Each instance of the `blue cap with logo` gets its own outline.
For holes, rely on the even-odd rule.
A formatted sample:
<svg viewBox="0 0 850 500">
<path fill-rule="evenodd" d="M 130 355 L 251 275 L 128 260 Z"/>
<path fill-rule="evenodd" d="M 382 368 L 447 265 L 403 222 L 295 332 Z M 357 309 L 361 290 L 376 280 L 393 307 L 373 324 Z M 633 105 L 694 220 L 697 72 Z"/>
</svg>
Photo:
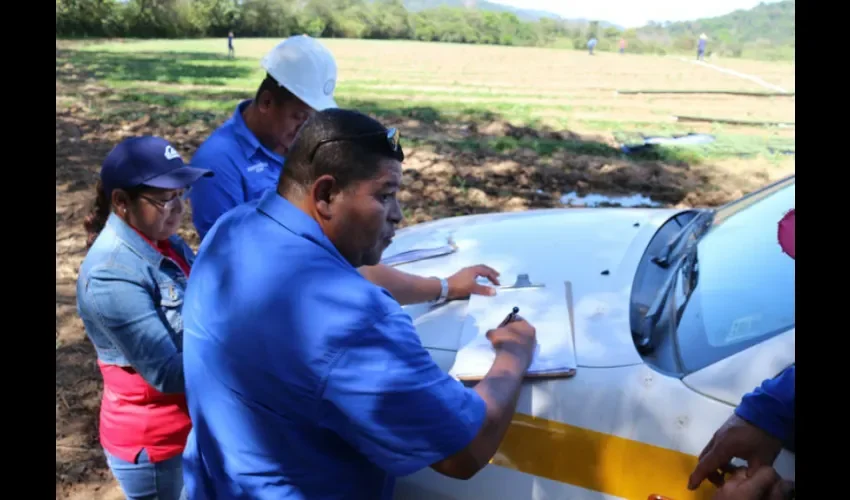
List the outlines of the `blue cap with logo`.
<svg viewBox="0 0 850 500">
<path fill-rule="evenodd" d="M 160 137 L 144 136 L 126 139 L 117 145 L 107 156 L 102 165 L 100 175 L 104 191 L 109 195 L 113 189 L 126 189 L 142 186 L 166 189 L 185 189 L 202 177 L 209 177 L 214 174 L 210 170 L 186 166 L 180 155 L 167 140 Z"/>
</svg>

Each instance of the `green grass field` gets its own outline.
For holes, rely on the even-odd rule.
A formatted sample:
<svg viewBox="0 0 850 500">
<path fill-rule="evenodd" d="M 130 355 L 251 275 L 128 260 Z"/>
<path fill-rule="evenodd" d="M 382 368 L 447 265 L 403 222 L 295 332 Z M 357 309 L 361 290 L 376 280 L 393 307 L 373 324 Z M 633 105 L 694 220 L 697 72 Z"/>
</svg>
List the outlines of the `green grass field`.
<svg viewBox="0 0 850 500">
<path fill-rule="evenodd" d="M 591 57 L 583 52 L 567 50 L 352 40 L 324 40 L 339 60 L 338 103 L 385 117 L 407 116 L 430 123 L 457 120 L 480 122 L 499 120 L 537 128 L 544 127 L 581 133 L 608 134 L 621 142 L 641 134 L 670 134 L 696 131 L 717 134 L 719 141 L 707 147 L 683 153 L 689 162 L 709 158 L 771 157 L 771 150 L 794 150 L 794 130 L 770 130 L 673 122 L 673 114 L 760 120 L 794 121 L 794 99 L 786 97 L 762 98 L 731 96 L 637 96 L 615 95 L 615 89 L 697 89 L 764 90 L 751 82 L 683 62 L 675 58 L 604 53 Z M 131 41 L 120 43 L 60 44 L 74 49 L 57 57 L 57 75 L 71 68 L 91 76 L 114 91 L 99 114 L 133 116 L 133 110 L 152 105 L 170 109 L 176 126 L 198 119 L 218 120 L 230 113 L 238 100 L 250 97 L 263 75 L 258 59 L 277 42 L 272 39 L 237 40 L 237 60 L 227 60 L 223 40 L 161 41 Z M 794 90 L 794 67 L 789 64 L 735 61 L 735 70 L 747 72 L 749 63 L 765 80 Z M 510 153 L 511 147 L 531 146 L 543 155 L 559 148 L 558 143 L 509 143 L 484 139 L 479 146 Z M 76 96 L 66 96 L 58 105 L 73 105 Z M 474 140 L 464 140 L 463 147 L 477 147 Z M 416 138 L 428 142 L 429 136 Z"/>
</svg>

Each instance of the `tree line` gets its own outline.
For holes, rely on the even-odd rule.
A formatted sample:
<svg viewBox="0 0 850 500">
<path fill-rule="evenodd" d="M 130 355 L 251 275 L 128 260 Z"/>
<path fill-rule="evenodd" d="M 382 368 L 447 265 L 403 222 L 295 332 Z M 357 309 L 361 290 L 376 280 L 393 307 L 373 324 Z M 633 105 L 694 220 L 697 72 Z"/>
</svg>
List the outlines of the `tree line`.
<svg viewBox="0 0 850 500">
<path fill-rule="evenodd" d="M 239 37 L 268 37 L 281 38 L 296 34 L 330 38 L 399 39 L 439 42 L 575 48 L 584 48 L 591 37 L 598 38 L 597 50 L 617 50 L 620 38 L 625 38 L 630 53 L 650 53 L 661 54 L 689 49 L 696 43 L 693 33 L 680 31 L 673 35 L 665 32 L 660 37 L 657 26 L 648 32 L 633 29 L 623 31 L 614 27 L 601 28 L 598 22 L 579 22 L 545 18 L 535 21 L 522 21 L 514 13 L 441 6 L 410 13 L 401 0 L 56 0 L 56 38 L 182 38 L 225 37 L 231 30 Z M 724 56 L 743 56 L 744 49 L 739 41 L 728 37 L 710 49 Z"/>
</svg>

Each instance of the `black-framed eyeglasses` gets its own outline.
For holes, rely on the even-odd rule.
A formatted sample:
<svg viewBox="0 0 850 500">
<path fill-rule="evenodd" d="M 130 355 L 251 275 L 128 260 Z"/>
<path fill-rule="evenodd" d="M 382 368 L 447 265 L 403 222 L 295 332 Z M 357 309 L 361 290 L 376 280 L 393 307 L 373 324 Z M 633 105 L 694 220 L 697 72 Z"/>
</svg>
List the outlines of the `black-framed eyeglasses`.
<svg viewBox="0 0 850 500">
<path fill-rule="evenodd" d="M 188 198 L 191 191 L 191 187 L 187 188 L 181 193 L 166 201 L 158 200 L 142 194 L 139 194 L 139 197 L 144 199 L 155 206 L 161 209 L 172 208 L 174 207 L 178 200 L 185 202 Z"/>
<path fill-rule="evenodd" d="M 351 136 L 345 136 L 322 140 L 317 143 L 313 148 L 309 156 L 309 161 L 312 162 L 317 151 L 322 145 L 333 142 L 348 141 L 371 137 L 384 133 L 382 132 L 375 132 Z M 398 129 L 394 127 L 387 129 L 386 136 L 387 144 L 392 152 L 395 153 L 399 151 L 400 137 L 400 133 Z"/>
</svg>

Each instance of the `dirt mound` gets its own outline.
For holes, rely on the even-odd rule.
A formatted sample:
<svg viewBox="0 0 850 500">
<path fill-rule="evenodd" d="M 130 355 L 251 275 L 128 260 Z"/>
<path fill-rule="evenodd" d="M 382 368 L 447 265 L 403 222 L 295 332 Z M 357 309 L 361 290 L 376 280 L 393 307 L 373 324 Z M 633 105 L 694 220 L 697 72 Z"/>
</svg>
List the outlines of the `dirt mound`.
<svg viewBox="0 0 850 500">
<path fill-rule="evenodd" d="M 660 202 L 672 205 L 680 202 L 688 192 L 697 188 L 706 181 L 703 177 L 687 167 L 651 162 L 634 163 L 623 160 L 565 153 L 559 153 L 547 160 L 538 160 L 532 151 L 496 157 L 461 153 L 448 158 L 436 153 L 416 151 L 405 160 L 403 187 L 400 198 L 409 213 L 407 224 L 443 217 L 506 210 L 519 210 L 560 206 L 560 195 L 573 191 L 581 195 L 591 192 L 604 193 L 643 193 Z"/>
</svg>

